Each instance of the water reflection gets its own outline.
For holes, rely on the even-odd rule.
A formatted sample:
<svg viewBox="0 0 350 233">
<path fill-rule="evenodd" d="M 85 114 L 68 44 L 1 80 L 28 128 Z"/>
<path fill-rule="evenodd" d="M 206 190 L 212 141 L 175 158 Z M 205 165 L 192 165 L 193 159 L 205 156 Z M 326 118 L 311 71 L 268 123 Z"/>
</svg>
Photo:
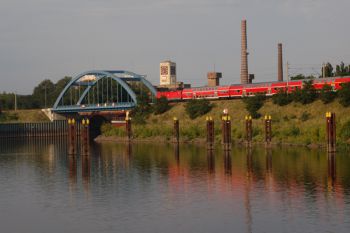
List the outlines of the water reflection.
<svg viewBox="0 0 350 233">
<path fill-rule="evenodd" d="M 195 212 L 220 221 L 223 215 L 222 211 L 229 213 L 225 222 L 233 221 L 238 231 L 255 232 L 264 231 L 276 232 L 272 226 L 261 224 L 276 219 L 293 228 L 302 222 L 307 225 L 310 218 L 315 222 L 320 222 L 320 230 L 336 231 L 341 232 L 338 228 L 331 228 L 337 224 L 324 226 L 324 218 L 333 222 L 337 219 L 349 219 L 350 215 L 350 157 L 346 154 L 340 154 L 327 156 L 325 152 L 296 148 L 249 148 L 234 148 L 229 152 L 225 152 L 220 149 L 208 150 L 204 147 L 185 145 L 118 144 L 114 143 L 92 144 L 89 155 L 67 155 L 67 142 L 44 141 L 12 141 L 0 142 L 0 177 L 8 177 L 9 171 L 18 170 L 24 172 L 28 183 L 39 189 L 45 189 L 48 200 L 50 195 L 59 199 L 65 196 L 64 189 L 79 197 L 83 193 L 88 194 L 89 200 L 96 208 L 109 206 L 105 203 L 118 203 L 118 208 L 111 215 L 117 215 L 125 209 L 129 210 L 127 217 L 148 216 L 169 217 L 173 215 L 180 216 L 186 212 L 191 213 Z M 157 209 L 163 216 L 153 215 L 152 209 Z M 8 196 L 0 194 L 0 199 L 9 202 Z M 5 182 L 0 180 L 0 190 L 5 190 Z M 115 219 L 109 223 L 130 224 Z M 349 221 L 344 221 L 343 226 L 350 227 Z M 78 205 L 79 201 L 73 199 L 72 202 Z M 188 214 L 186 218 L 194 220 Z M 55 182 L 61 180 L 67 182 Z M 180 215 L 178 209 L 182 210 Z M 81 169 L 81 173 L 76 171 Z"/>
<path fill-rule="evenodd" d="M 328 155 L 328 181 L 330 186 L 333 187 L 335 186 L 336 180 L 336 155 L 335 153 L 331 153 L 329 154 Z"/>
<path fill-rule="evenodd" d="M 90 160 L 90 155 L 81 155 L 82 165 L 82 177 L 85 191 L 88 193 L 90 189 L 90 171 L 91 167 Z"/>
<path fill-rule="evenodd" d="M 207 150 L 207 157 L 208 169 L 208 173 L 210 174 L 214 174 L 215 172 L 215 158 L 213 150 Z"/>
</svg>

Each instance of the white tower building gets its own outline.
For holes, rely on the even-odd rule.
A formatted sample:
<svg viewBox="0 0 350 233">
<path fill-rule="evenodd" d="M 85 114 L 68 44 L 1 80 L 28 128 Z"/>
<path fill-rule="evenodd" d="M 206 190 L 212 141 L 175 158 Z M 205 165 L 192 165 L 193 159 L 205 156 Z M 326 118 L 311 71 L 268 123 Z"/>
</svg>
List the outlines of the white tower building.
<svg viewBox="0 0 350 233">
<path fill-rule="evenodd" d="M 176 76 L 176 63 L 169 61 L 165 61 L 160 63 L 160 86 L 176 86 L 177 79 Z"/>
</svg>

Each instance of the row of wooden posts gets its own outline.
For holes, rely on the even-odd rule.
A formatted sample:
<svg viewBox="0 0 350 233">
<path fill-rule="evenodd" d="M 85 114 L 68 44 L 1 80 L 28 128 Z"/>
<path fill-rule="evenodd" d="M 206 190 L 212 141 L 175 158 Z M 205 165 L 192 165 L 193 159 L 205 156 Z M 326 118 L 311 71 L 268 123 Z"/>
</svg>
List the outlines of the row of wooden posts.
<svg viewBox="0 0 350 233">
<path fill-rule="evenodd" d="M 78 129 L 78 125 L 75 119 L 73 118 L 69 118 L 68 121 L 68 154 L 73 155 L 77 154 L 78 152 L 78 144 L 79 146 L 78 139 L 78 134 L 76 133 Z M 89 143 L 90 139 L 89 130 L 90 122 L 88 118 L 83 118 L 85 119 L 82 119 L 79 125 L 80 125 L 80 154 L 84 155 L 88 155 L 89 153 Z"/>
<path fill-rule="evenodd" d="M 0 137 L 4 138 L 19 137 L 36 137 L 63 136 L 67 135 L 67 126 L 68 128 L 68 141 L 70 146 L 69 153 L 77 153 L 76 145 L 78 136 L 81 138 L 80 142 L 82 153 L 88 153 L 89 131 L 89 127 L 90 123 L 88 118 L 85 118 L 80 121 L 71 118 L 66 121 L 57 121 L 45 123 L 27 123 L 5 124 L 0 124 Z M 327 151 L 333 154 L 336 150 L 336 118 L 335 113 L 327 112 L 326 115 L 326 125 Z M 221 118 L 222 143 L 224 150 L 231 150 L 232 141 L 231 130 L 231 118 L 228 114 L 224 114 Z M 214 121 L 212 117 L 206 117 L 207 131 L 207 149 L 212 150 L 214 149 L 215 139 L 215 132 Z M 252 146 L 253 131 L 252 116 L 245 116 L 245 142 L 248 147 Z M 265 130 L 265 144 L 268 148 L 271 144 L 272 138 L 272 119 L 270 115 L 266 115 L 264 118 Z M 127 115 L 125 120 L 127 139 L 130 143 L 132 139 L 132 126 L 131 118 Z M 179 144 L 180 136 L 179 120 L 174 117 L 174 126 L 173 141 Z"/>
<path fill-rule="evenodd" d="M 334 153 L 336 150 L 336 126 L 335 113 L 328 112 L 326 113 L 327 145 L 327 151 L 330 153 Z M 228 114 L 224 114 L 221 118 L 222 128 L 222 144 L 224 150 L 231 150 L 232 143 L 231 128 L 231 118 Z M 215 132 L 214 121 L 212 117 L 206 117 L 207 135 L 206 139 L 207 145 L 207 150 L 213 150 L 215 142 Z M 245 117 L 245 142 L 248 147 L 252 147 L 253 131 L 252 117 L 249 115 Z M 266 147 L 270 147 L 272 140 L 272 119 L 271 115 L 265 115 L 264 119 L 265 137 L 265 143 Z M 176 118 L 174 118 L 174 142 L 179 144 L 179 120 Z M 131 121 L 127 125 L 128 139 L 131 140 Z"/>
<path fill-rule="evenodd" d="M 227 151 L 231 150 L 232 146 L 231 125 L 231 117 L 226 114 L 221 117 L 222 123 L 221 121 L 222 127 L 222 140 L 223 150 Z M 206 123 L 207 133 L 206 137 L 207 147 L 208 150 L 213 150 L 215 143 L 215 132 L 214 121 L 212 117 L 208 116 L 206 119 Z M 246 145 L 250 147 L 252 146 L 253 131 L 252 124 L 252 116 L 245 116 L 246 141 Z M 271 121 L 271 116 L 267 115 L 265 118 L 265 141 L 267 147 L 271 145 L 272 134 Z M 173 133 L 174 137 L 173 142 L 175 143 L 179 143 L 179 120 L 176 118 L 174 118 L 174 128 Z M 131 131 L 127 128 L 129 133 Z"/>
</svg>

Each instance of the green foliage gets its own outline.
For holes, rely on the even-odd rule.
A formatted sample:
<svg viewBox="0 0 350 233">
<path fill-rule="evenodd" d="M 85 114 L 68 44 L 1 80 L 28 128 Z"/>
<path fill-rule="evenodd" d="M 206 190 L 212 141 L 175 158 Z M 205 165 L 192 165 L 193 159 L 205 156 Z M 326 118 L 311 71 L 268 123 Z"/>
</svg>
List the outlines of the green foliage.
<svg viewBox="0 0 350 233">
<path fill-rule="evenodd" d="M 298 75 L 293 76 L 289 79 L 294 80 L 298 80 L 311 79 L 315 79 L 315 76 L 312 75 L 306 76 L 302 74 L 298 74 Z"/>
<path fill-rule="evenodd" d="M 338 91 L 338 95 L 340 104 L 344 106 L 345 107 L 346 107 L 350 106 L 350 83 L 346 83 L 344 84 L 343 84 L 341 89 Z"/>
<path fill-rule="evenodd" d="M 146 122 L 146 120 L 151 112 L 152 112 L 152 108 L 150 104 L 150 100 L 148 95 L 146 94 L 148 93 L 142 92 L 144 93 L 140 93 L 137 97 L 137 106 L 132 110 L 131 115 L 132 118 L 134 123 L 139 124 L 145 124 Z"/>
<path fill-rule="evenodd" d="M 54 103 L 58 96 L 66 85 L 71 79 L 71 77 L 65 77 L 60 80 L 55 84 L 51 82 L 51 81 L 47 79 L 38 84 L 34 89 L 32 95 L 17 95 L 17 105 L 18 109 L 44 108 L 46 103 L 46 107 L 52 107 Z M 15 93 L 2 93 L 0 96 L 0 107 L 4 110 L 9 110 L 14 109 L 15 105 Z"/>
<path fill-rule="evenodd" d="M 324 67 L 321 72 L 322 74 L 322 78 L 323 76 L 323 71 L 324 73 L 324 77 L 333 77 L 334 75 L 333 70 L 333 66 L 329 63 L 327 63 Z"/>
<path fill-rule="evenodd" d="M 313 86 L 313 81 L 311 80 L 307 81 L 304 81 L 303 88 L 304 89 L 296 89 L 293 93 L 292 97 L 295 102 L 299 102 L 305 105 L 313 102 L 318 98 L 317 93 L 314 87 Z"/>
<path fill-rule="evenodd" d="M 186 112 L 191 119 L 194 119 L 207 113 L 211 110 L 213 106 L 209 101 L 205 99 L 201 99 L 197 100 L 198 99 L 192 99 L 194 100 L 190 100 L 187 104 L 186 102 L 185 108 Z"/>
<path fill-rule="evenodd" d="M 107 123 L 106 123 L 101 126 L 101 134 L 105 136 L 117 136 L 122 137 L 126 136 L 126 132 L 125 127 L 116 127 L 111 124 Z"/>
<path fill-rule="evenodd" d="M 348 121 L 343 125 L 342 126 L 340 130 L 340 135 L 343 140 L 346 141 L 350 139 L 350 121 Z"/>
<path fill-rule="evenodd" d="M 170 109 L 172 107 L 169 104 L 169 103 L 166 97 L 162 96 L 161 98 L 157 99 L 154 105 L 153 106 L 153 110 L 155 115 L 161 114 L 164 113 Z"/>
<path fill-rule="evenodd" d="M 336 96 L 336 92 L 333 91 L 331 86 L 327 84 L 325 85 L 324 85 L 320 93 L 320 98 L 324 104 L 326 104 L 330 103 L 334 100 Z"/>
<path fill-rule="evenodd" d="M 18 120 L 18 117 L 16 113 L 12 113 L 2 112 L 0 115 L 0 122 L 7 122 L 5 123 Z"/>
<path fill-rule="evenodd" d="M 245 104 L 246 109 L 252 117 L 252 118 L 257 119 L 261 117 L 261 115 L 258 111 L 263 105 L 266 98 L 266 96 L 262 94 L 257 94 L 257 95 L 250 97 L 245 97 L 243 100 Z"/>
<path fill-rule="evenodd" d="M 297 126 L 294 125 L 290 126 L 286 132 L 283 133 L 287 136 L 291 136 L 295 137 L 299 135 L 300 135 L 301 131 L 300 130 Z"/>
<path fill-rule="evenodd" d="M 344 62 L 341 62 L 340 64 L 336 66 L 336 69 L 335 76 L 339 76 L 340 77 L 350 75 L 350 65 L 346 66 L 345 66 Z"/>
<path fill-rule="evenodd" d="M 304 111 L 301 116 L 300 119 L 300 120 L 304 122 L 308 120 L 309 120 L 310 116 L 310 114 Z"/>
<path fill-rule="evenodd" d="M 273 95 L 272 99 L 273 103 L 280 106 L 284 106 L 287 105 L 293 101 L 292 96 L 293 95 L 288 94 L 285 90 L 281 89 L 279 89 L 277 94 Z"/>
</svg>

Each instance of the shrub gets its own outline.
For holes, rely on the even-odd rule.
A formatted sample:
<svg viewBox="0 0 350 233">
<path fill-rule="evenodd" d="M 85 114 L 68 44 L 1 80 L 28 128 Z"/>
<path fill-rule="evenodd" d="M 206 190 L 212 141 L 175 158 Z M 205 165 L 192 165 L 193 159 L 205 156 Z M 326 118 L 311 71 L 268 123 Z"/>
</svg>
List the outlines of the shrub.
<svg viewBox="0 0 350 233">
<path fill-rule="evenodd" d="M 301 116 L 300 119 L 300 120 L 304 122 L 305 121 L 309 120 L 310 116 L 310 114 L 304 111 Z"/>
<path fill-rule="evenodd" d="M 292 96 L 282 89 L 280 89 L 277 94 L 273 95 L 272 99 L 273 103 L 280 106 L 284 106 L 287 105 L 293 101 Z"/>
<path fill-rule="evenodd" d="M 261 94 L 257 94 L 257 95 L 250 97 L 245 97 L 243 100 L 245 104 L 246 109 L 252 117 L 252 118 L 256 119 L 261 117 L 261 115 L 258 111 L 263 105 L 266 98 L 265 95 Z"/>
<path fill-rule="evenodd" d="M 137 124 L 143 124 L 145 123 L 147 118 L 152 111 L 151 105 L 149 104 L 150 102 L 149 95 L 148 97 L 147 93 L 143 93 L 137 96 L 137 106 L 132 110 L 131 115 L 133 119 L 133 121 Z"/>
<path fill-rule="evenodd" d="M 157 99 L 154 105 L 153 106 L 153 110 L 155 115 L 161 114 L 164 113 L 170 109 L 170 106 L 168 101 L 166 97 L 162 96 L 161 98 Z"/>
<path fill-rule="evenodd" d="M 315 89 L 313 86 L 313 81 L 311 80 L 309 81 L 305 81 L 303 85 L 303 89 L 294 91 L 293 99 L 295 102 L 299 102 L 305 105 L 313 102 L 317 99 L 317 94 Z"/>
<path fill-rule="evenodd" d="M 338 91 L 338 95 L 340 100 L 339 99 L 340 104 L 344 106 L 345 107 L 346 107 L 350 106 L 350 83 L 345 83 L 347 84 L 343 84 L 341 89 Z"/>
<path fill-rule="evenodd" d="M 333 92 L 332 87 L 330 85 L 326 84 L 327 85 L 324 85 L 320 93 L 320 98 L 324 104 L 326 104 L 330 103 L 334 100 L 336 96 L 336 92 Z"/>
<path fill-rule="evenodd" d="M 186 102 L 185 108 L 186 112 L 191 119 L 194 119 L 207 113 L 211 110 L 213 106 L 208 100 L 204 99 L 196 100 L 198 99 L 192 99 L 194 100 L 190 100 L 187 104 Z"/>
<path fill-rule="evenodd" d="M 345 141 L 350 139 L 350 121 L 348 121 L 343 125 L 342 126 L 340 131 L 340 135 L 343 140 L 345 140 Z"/>
<path fill-rule="evenodd" d="M 285 131 L 284 130 L 284 135 L 287 136 L 291 136 L 295 137 L 299 135 L 300 135 L 300 130 L 297 126 L 293 125 L 290 127 Z"/>
<path fill-rule="evenodd" d="M 101 131 L 102 135 L 107 136 L 117 136 L 122 137 L 126 136 L 126 132 L 125 127 L 116 127 L 111 124 L 107 123 L 106 123 L 101 126 Z"/>
</svg>

